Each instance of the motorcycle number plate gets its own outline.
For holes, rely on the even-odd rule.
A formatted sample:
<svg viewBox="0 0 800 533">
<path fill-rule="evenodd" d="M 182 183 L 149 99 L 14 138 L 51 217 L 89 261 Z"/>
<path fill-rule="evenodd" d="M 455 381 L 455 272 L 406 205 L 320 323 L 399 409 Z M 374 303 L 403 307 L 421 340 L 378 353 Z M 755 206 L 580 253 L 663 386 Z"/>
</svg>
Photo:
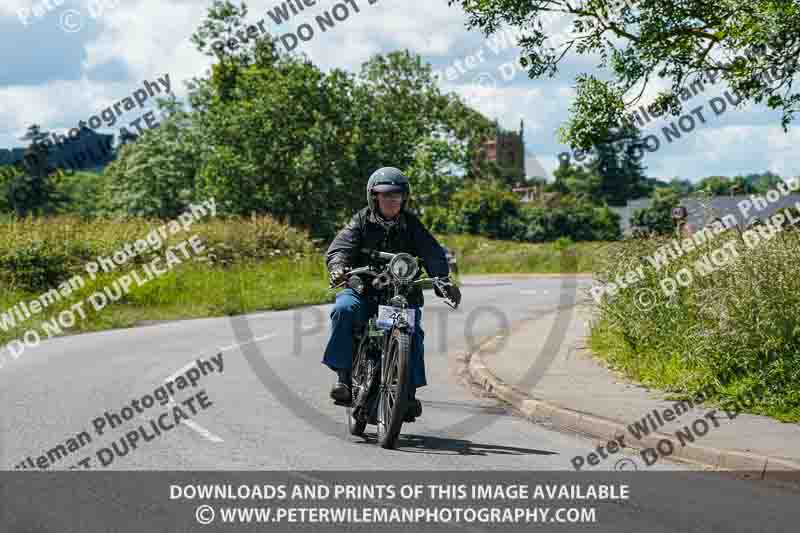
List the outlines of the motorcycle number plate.
<svg viewBox="0 0 800 533">
<path fill-rule="evenodd" d="M 406 322 L 407 322 L 412 330 L 414 329 L 415 319 L 415 309 L 405 309 L 389 306 L 379 306 L 378 311 L 378 316 L 376 324 L 379 328 L 387 330 L 391 329 L 395 323 L 395 318 L 393 318 L 396 314 L 405 315 Z"/>
</svg>

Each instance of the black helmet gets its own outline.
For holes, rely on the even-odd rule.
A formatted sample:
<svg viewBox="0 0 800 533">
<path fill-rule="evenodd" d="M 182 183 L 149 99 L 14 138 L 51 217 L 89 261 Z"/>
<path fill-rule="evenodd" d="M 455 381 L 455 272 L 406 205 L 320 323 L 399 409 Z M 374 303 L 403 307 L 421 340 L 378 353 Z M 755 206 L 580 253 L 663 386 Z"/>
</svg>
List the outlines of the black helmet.
<svg viewBox="0 0 800 533">
<path fill-rule="evenodd" d="M 401 209 L 403 209 L 411 195 L 411 186 L 407 177 L 398 169 L 394 167 L 382 167 L 373 173 L 368 181 L 367 188 L 367 199 L 369 208 L 374 212 L 378 211 L 374 199 L 374 193 L 399 191 L 404 194 L 403 203 Z"/>
</svg>

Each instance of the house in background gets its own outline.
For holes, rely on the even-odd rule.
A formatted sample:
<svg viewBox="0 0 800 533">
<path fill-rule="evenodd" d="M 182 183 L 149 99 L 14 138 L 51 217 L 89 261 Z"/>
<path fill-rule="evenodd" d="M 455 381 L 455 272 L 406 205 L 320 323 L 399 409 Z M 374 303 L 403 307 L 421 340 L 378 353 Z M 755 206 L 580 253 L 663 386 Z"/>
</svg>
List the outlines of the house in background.
<svg viewBox="0 0 800 533">
<path fill-rule="evenodd" d="M 709 224 L 716 218 L 722 218 L 729 214 L 734 216 L 740 228 L 746 228 L 751 221 L 756 219 L 765 223 L 769 217 L 781 210 L 800 205 L 800 194 L 794 193 L 786 196 L 782 196 L 774 203 L 765 200 L 766 206 L 760 211 L 754 206 L 748 211 L 747 218 L 743 216 L 738 204 L 747 200 L 752 201 L 749 195 L 717 196 L 706 199 L 685 198 L 681 201 L 681 205 L 687 208 L 687 215 L 688 231 L 693 232 Z"/>
<path fill-rule="evenodd" d="M 714 219 L 732 215 L 740 228 L 746 228 L 751 221 L 757 219 L 764 222 L 779 210 L 800 205 L 800 194 L 794 193 L 786 196 L 781 196 L 779 200 L 773 203 L 766 201 L 767 205 L 762 211 L 753 206 L 745 219 L 739 207 L 739 203 L 750 199 L 750 195 L 718 196 L 707 198 L 683 198 L 679 205 L 687 208 L 687 230 L 692 233 L 710 224 Z M 626 207 L 610 207 L 610 209 L 620 215 L 620 228 L 623 234 L 627 236 L 633 234 L 633 228 L 631 222 L 635 210 L 649 208 L 652 202 L 652 198 L 641 198 L 634 200 L 628 200 Z"/>
</svg>

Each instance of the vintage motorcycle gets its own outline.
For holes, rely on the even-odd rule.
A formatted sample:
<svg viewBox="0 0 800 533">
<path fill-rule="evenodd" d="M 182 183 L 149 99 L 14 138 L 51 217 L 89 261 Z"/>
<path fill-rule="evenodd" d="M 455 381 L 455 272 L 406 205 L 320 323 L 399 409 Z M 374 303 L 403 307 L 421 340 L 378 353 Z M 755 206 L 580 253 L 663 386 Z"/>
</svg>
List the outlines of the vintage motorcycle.
<svg viewBox="0 0 800 533">
<path fill-rule="evenodd" d="M 419 260 L 408 253 L 388 253 L 375 250 L 362 249 L 369 259 L 369 265 L 346 271 L 344 281 L 330 289 L 335 290 L 347 286 L 377 304 L 377 312 L 354 331 L 354 347 L 350 404 L 334 403 L 345 407 L 349 433 L 356 436 L 363 436 L 367 424 L 376 425 L 378 441 L 382 448 L 395 449 L 407 411 L 411 382 L 410 366 L 411 340 L 415 322 L 415 310 L 408 308 L 407 294 L 416 286 L 424 288 L 438 287 L 440 293 L 446 295 L 446 286 L 452 284 L 449 277 L 422 277 L 415 279 L 419 271 Z M 456 310 L 459 303 L 444 297 L 446 305 Z"/>
</svg>

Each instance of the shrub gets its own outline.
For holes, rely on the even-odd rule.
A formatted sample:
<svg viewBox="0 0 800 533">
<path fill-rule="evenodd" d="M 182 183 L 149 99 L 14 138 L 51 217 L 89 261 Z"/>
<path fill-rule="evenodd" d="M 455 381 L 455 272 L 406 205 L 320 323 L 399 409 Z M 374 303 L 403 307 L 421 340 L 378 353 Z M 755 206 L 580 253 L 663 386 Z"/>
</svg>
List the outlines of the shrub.
<svg viewBox="0 0 800 533">
<path fill-rule="evenodd" d="M 11 249 L 4 249 L 0 255 L 0 276 L 8 287 L 15 290 L 39 291 L 57 285 L 62 279 L 66 278 L 68 273 L 67 262 L 68 256 L 61 251 L 50 249 L 44 241 L 32 241 Z"/>
<path fill-rule="evenodd" d="M 675 227 L 672 217 L 672 209 L 679 205 L 679 196 L 677 192 L 671 189 L 656 189 L 653 194 L 653 200 L 652 204 L 649 208 L 636 210 L 633 214 L 632 221 L 632 225 L 646 231 L 662 235 L 668 234 L 674 231 Z"/>
<path fill-rule="evenodd" d="M 563 237 L 578 241 L 616 240 L 620 237 L 619 216 L 606 206 L 598 207 L 586 202 L 567 198 L 556 207 L 541 207 L 522 204 L 516 196 L 501 185 L 491 182 L 471 185 L 454 195 L 449 208 L 433 207 L 426 208 L 422 220 L 435 233 L 462 233 L 498 239 L 526 242 L 547 242 Z"/>
<path fill-rule="evenodd" d="M 98 218 L 86 220 L 74 215 L 63 215 L 50 218 L 33 218 L 15 219 L 0 226 L 0 280 L 7 288 L 39 292 L 46 291 L 71 276 L 85 274 L 85 263 L 101 256 L 110 257 L 127 243 L 144 238 L 150 231 L 163 225 L 164 221 L 133 218 L 125 219 Z M 168 238 L 168 245 L 180 243 L 196 233 L 203 242 L 213 262 L 225 266 L 235 263 L 259 261 L 267 258 L 308 256 L 318 252 L 319 243 L 312 240 L 306 232 L 282 224 L 267 216 L 247 218 L 216 219 L 193 224 L 188 232 L 181 231 Z M 119 268 L 123 272 L 144 262 L 155 252 L 146 252 Z"/>
<path fill-rule="evenodd" d="M 711 385 L 720 399 L 730 399 L 748 392 L 759 399 L 753 411 L 792 421 L 800 420 L 800 321 L 800 278 L 795 267 L 800 248 L 800 231 L 785 230 L 749 249 L 738 231 L 730 230 L 688 254 L 673 260 L 659 271 L 642 259 L 670 240 L 665 238 L 631 239 L 612 245 L 604 265 L 595 270 L 597 281 L 605 282 L 641 267 L 645 279 L 606 298 L 599 307 L 599 320 L 592 328 L 592 346 L 614 365 L 647 384 L 692 395 Z M 740 251 L 737 259 L 705 276 L 699 274 L 694 262 L 726 244 Z M 694 280 L 686 287 L 681 286 L 668 298 L 661 289 L 660 280 L 674 276 L 681 268 L 689 268 Z"/>
</svg>

